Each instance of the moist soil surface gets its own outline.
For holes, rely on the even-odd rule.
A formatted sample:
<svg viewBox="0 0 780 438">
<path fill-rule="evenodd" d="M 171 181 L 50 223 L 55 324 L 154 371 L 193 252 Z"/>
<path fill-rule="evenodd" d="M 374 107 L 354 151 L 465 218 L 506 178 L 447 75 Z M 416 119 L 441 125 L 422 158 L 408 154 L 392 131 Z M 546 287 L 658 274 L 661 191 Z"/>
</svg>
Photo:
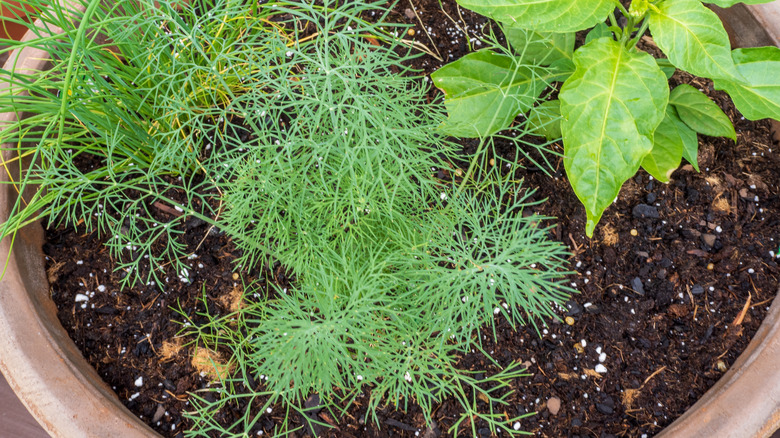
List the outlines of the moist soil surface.
<svg viewBox="0 0 780 438">
<path fill-rule="evenodd" d="M 524 188 L 538 188 L 532 199 L 547 201 L 531 207 L 535 212 L 557 218 L 553 237 L 569 246 L 572 274 L 567 281 L 578 292 L 560 313 L 562 321 L 549 321 L 539 334 L 531 328 L 514 329 L 500 321 L 495 342 L 486 330 L 483 347 L 503 367 L 517 360 L 527 366 L 528 377 L 515 380 L 506 405 L 496 409 L 509 418 L 528 413 L 537 413 L 520 421 L 519 428 L 541 437 L 650 437 L 681 415 L 729 369 L 756 331 L 777 291 L 779 273 L 776 257 L 780 235 L 780 162 L 768 123 L 745 121 L 724 94 L 713 91 L 710 82 L 677 73 L 672 83 L 688 83 L 708 93 L 723 108 L 736 127 L 738 141 L 700 136 L 699 174 L 686 163 L 674 173 L 671 183 L 663 185 L 642 171 L 625 184 L 617 201 L 606 211 L 593 239 L 584 236 L 585 212 L 567 182 L 560 158 L 554 158 L 552 175 L 548 175 L 510 145 L 497 144 L 497 154 L 525 164 Z M 162 291 L 153 284 L 120 289 L 119 282 L 124 272 L 118 271 L 96 233 L 86 233 L 82 227 L 62 227 L 47 230 L 46 256 L 52 296 L 59 308 L 60 320 L 84 355 L 127 407 L 165 437 L 181 436 L 190 425 L 181 413 L 190 409 L 188 393 L 207 387 L 210 379 L 192 360 L 195 347 L 176 337 L 184 317 L 173 309 L 178 309 L 196 324 L 205 320 L 198 314 L 227 315 L 240 299 L 241 285 L 253 280 L 289 285 L 282 266 L 265 266 L 248 272 L 236 270 L 232 261 L 237 252 L 227 237 L 199 221 L 189 221 L 184 237 L 194 254 L 187 275 L 170 272 Z M 390 19 L 414 25 L 408 36 L 425 45 L 431 53 L 414 61 L 426 74 L 467 53 L 486 20 L 455 6 L 453 1 L 411 0 L 399 3 Z M 379 425 L 365 419 L 367 398 L 359 398 L 343 418 L 333 418 L 325 411 L 313 414 L 338 428 L 321 430 L 321 436 L 342 437 L 443 436 L 460 415 L 457 403 L 447 401 L 434 410 L 435 424 L 427 426 L 418 407 L 402 412 L 386 406 L 378 411 Z M 492 373 L 497 369 L 484 355 L 478 352 L 460 357 L 460 367 Z M 280 406 L 263 415 L 252 432 L 269 434 L 283 419 L 284 411 Z M 476 424 L 478 436 L 491 436 L 485 425 Z M 229 422 L 235 413 L 221 412 L 218 417 Z M 177 212 L 160 208 L 160 219 Z M 439 91 L 431 90 L 431 100 L 442 99 Z M 458 436 L 471 436 L 470 427 Z M 289 421 L 302 424 L 296 415 Z"/>
</svg>

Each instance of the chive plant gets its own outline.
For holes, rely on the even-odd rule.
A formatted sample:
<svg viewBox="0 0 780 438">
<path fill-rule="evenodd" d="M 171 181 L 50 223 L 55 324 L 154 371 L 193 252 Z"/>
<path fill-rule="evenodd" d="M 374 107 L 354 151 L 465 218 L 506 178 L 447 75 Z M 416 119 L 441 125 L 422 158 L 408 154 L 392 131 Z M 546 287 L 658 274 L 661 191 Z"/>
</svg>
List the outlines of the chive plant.
<svg viewBox="0 0 780 438">
<path fill-rule="evenodd" d="M 425 82 L 406 66 L 415 55 L 397 36 L 405 34 L 403 26 L 386 23 L 386 2 L 345 1 L 248 3 L 229 0 L 198 0 L 184 6 L 171 1 L 121 0 L 109 4 L 91 1 L 74 10 L 29 0 L 44 24 L 31 27 L 39 38 L 11 46 L 42 49 L 51 60 L 52 69 L 37 73 L 2 70 L 2 76 L 11 86 L 0 95 L 0 110 L 29 115 L 2 127 L 0 139 L 18 155 L 2 164 L 17 169 L 10 181 L 22 194 L 1 231 L 7 237 L 34 220 L 47 219 L 50 226 L 80 224 L 104 237 L 128 287 L 139 281 L 160 283 L 166 265 L 187 281 L 185 260 L 191 250 L 181 240 L 188 218 L 198 218 L 227 233 L 240 251 L 236 263 L 247 269 L 259 264 L 282 263 L 295 281 L 289 290 L 247 285 L 248 304 L 231 315 L 205 315 L 207 324 L 182 324 L 192 343 L 229 353 L 233 373 L 210 389 L 216 397 L 193 392 L 190 436 L 244 436 L 258 431 L 264 410 L 281 402 L 287 414 L 305 413 L 305 400 L 316 393 L 324 407 L 340 415 L 359 397 L 367 397 L 369 417 L 377 422 L 376 410 L 387 404 L 403 409 L 416 402 L 429 422 L 437 405 L 452 398 L 464 409 L 450 430 L 454 434 L 467 423 L 476 435 L 477 417 L 492 430 L 516 434 L 512 418 L 493 410 L 505 403 L 513 380 L 525 375 L 517 363 L 495 364 L 493 375 L 482 381 L 456 364 L 459 355 L 482 348 L 479 330 L 503 318 L 512 325 L 536 324 L 567 298 L 568 289 L 561 284 L 566 255 L 564 246 L 549 240 L 549 219 L 528 213 L 530 193 L 514 178 L 516 163 L 486 166 L 488 148 L 479 147 L 462 182 L 439 177 L 461 159 L 459 146 L 436 132 L 446 116 L 442 107 L 427 102 Z M 213 412 L 238 406 L 242 416 L 228 421 Z M 281 435 L 291 431 L 287 420 L 272 431 Z M 184 323 L 195 316 L 182 313 Z"/>
</svg>

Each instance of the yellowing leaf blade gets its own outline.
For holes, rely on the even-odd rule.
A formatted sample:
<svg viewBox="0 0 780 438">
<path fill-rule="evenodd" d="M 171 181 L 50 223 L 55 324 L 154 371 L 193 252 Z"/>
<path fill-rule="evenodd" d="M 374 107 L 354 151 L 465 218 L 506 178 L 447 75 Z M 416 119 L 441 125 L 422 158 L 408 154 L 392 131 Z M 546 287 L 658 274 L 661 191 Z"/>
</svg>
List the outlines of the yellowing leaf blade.
<svg viewBox="0 0 780 438">
<path fill-rule="evenodd" d="M 731 97 L 737 108 L 746 119 L 755 120 L 770 118 L 780 121 L 780 48 L 774 47 L 763 47 L 759 48 L 736 49 L 733 54 L 737 69 L 747 80 L 746 85 L 726 80 L 714 80 L 715 89 L 725 90 Z"/>
<path fill-rule="evenodd" d="M 434 84 L 445 92 L 445 106 L 448 112 L 448 119 L 443 128 L 444 132 L 449 135 L 474 138 L 488 136 L 509 127 L 518 114 L 528 112 L 542 92 L 555 77 L 552 69 L 537 70 L 519 63 L 512 57 L 495 53 L 489 50 L 482 50 L 469 54 L 458 60 L 443 67 L 431 75 Z"/>
<path fill-rule="evenodd" d="M 513 23 L 522 28 L 531 29 L 541 32 L 572 32 L 590 28 L 603 21 L 615 7 L 614 0 L 456 0 L 461 6 L 500 22 L 507 23 Z"/>
<path fill-rule="evenodd" d="M 563 119 L 561 125 L 564 143 L 564 163 L 571 185 L 586 209 L 587 219 L 586 233 L 590 236 L 604 211 L 617 196 L 622 184 L 637 171 L 644 158 L 653 148 L 653 133 L 664 117 L 664 112 L 668 102 L 668 90 L 665 77 L 651 56 L 645 52 L 629 51 L 619 43 L 607 38 L 600 38 L 580 48 L 574 55 L 575 72 L 564 84 L 559 95 Z"/>
<path fill-rule="evenodd" d="M 736 70 L 731 55 L 730 43 L 726 32 L 718 16 L 706 7 L 698 0 L 674 0 L 660 3 L 656 10 L 650 9 L 649 27 L 655 42 L 668 57 L 671 63 L 677 67 L 695 75 L 710 78 L 721 78 L 739 81 L 743 79 Z"/>
</svg>

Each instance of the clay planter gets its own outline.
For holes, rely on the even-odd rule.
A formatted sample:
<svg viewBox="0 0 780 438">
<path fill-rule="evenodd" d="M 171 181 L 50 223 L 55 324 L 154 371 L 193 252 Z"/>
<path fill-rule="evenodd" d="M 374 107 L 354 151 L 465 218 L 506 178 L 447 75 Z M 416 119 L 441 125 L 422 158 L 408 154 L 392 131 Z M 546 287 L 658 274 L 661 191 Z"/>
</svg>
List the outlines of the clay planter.
<svg viewBox="0 0 780 438">
<path fill-rule="evenodd" d="M 22 19 L 26 19 L 29 12 L 31 12 L 28 7 L 21 6 L 18 2 L 11 0 L 4 0 L 0 6 L 0 38 L 19 40 L 23 37 L 27 28 L 20 24 L 5 21 L 6 18 L 13 19 L 21 18 Z"/>
<path fill-rule="evenodd" d="M 0 241 L 0 260 L 9 262 L 0 288 L 0 369 L 18 396 L 35 418 L 53 437 L 160 437 L 124 407 L 117 397 L 82 356 L 58 320 L 56 307 L 50 298 L 42 251 L 43 233 L 40 224 L 33 224 L 20 231 L 9 254 L 10 239 Z M 766 318 L 750 344 L 728 372 L 692 407 L 681 417 L 657 436 L 689 438 L 732 437 L 749 438 L 769 437 L 780 424 L 780 298 L 775 300 Z M 741 4 L 727 11 L 719 11 L 734 39 L 735 46 L 780 44 L 780 1 L 767 5 L 745 6 Z M 16 70 L 39 70 L 48 68 L 42 53 L 26 48 L 21 54 L 11 54 L 8 66 L 17 59 Z M 0 222 L 5 221 L 10 207 L 17 196 L 13 186 L 0 185 Z M 0 126 L 17 115 L 7 113 L 0 115 Z M 5 158 L 12 158 L 11 151 L 5 151 Z M 3 172 L 2 178 L 7 181 L 9 176 Z M 8 84 L 0 84 L 1 90 Z"/>
</svg>

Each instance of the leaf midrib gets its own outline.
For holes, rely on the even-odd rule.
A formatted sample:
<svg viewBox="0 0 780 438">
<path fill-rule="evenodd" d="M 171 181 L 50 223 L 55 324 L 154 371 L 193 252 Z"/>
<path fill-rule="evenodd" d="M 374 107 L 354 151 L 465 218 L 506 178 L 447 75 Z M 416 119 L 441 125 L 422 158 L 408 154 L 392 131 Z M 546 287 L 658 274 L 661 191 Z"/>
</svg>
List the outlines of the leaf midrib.
<svg viewBox="0 0 780 438">
<path fill-rule="evenodd" d="M 457 97 L 451 97 L 448 101 L 454 102 L 479 96 L 491 94 L 501 91 L 507 91 L 513 88 L 531 84 L 539 80 L 546 79 L 557 76 L 556 74 L 550 73 L 546 75 L 538 77 L 534 76 L 530 77 L 518 82 L 513 82 L 505 86 L 498 86 L 484 87 L 488 89 L 482 92 L 466 94 L 461 95 Z M 488 85 L 495 85 L 489 83 L 483 82 Z"/>
<path fill-rule="evenodd" d="M 611 107 L 616 87 L 619 68 L 623 55 L 622 45 L 618 51 L 618 55 L 616 59 L 612 77 L 611 79 L 607 103 L 605 106 L 605 110 L 600 134 L 601 146 L 597 158 L 597 169 L 602 169 L 601 163 L 603 152 L 604 141 L 606 134 L 606 128 L 608 121 L 609 109 Z M 596 175 L 595 192 L 596 196 L 593 198 L 592 211 L 596 211 L 596 204 L 598 200 L 598 194 L 600 193 L 601 173 L 597 171 Z"/>
</svg>

